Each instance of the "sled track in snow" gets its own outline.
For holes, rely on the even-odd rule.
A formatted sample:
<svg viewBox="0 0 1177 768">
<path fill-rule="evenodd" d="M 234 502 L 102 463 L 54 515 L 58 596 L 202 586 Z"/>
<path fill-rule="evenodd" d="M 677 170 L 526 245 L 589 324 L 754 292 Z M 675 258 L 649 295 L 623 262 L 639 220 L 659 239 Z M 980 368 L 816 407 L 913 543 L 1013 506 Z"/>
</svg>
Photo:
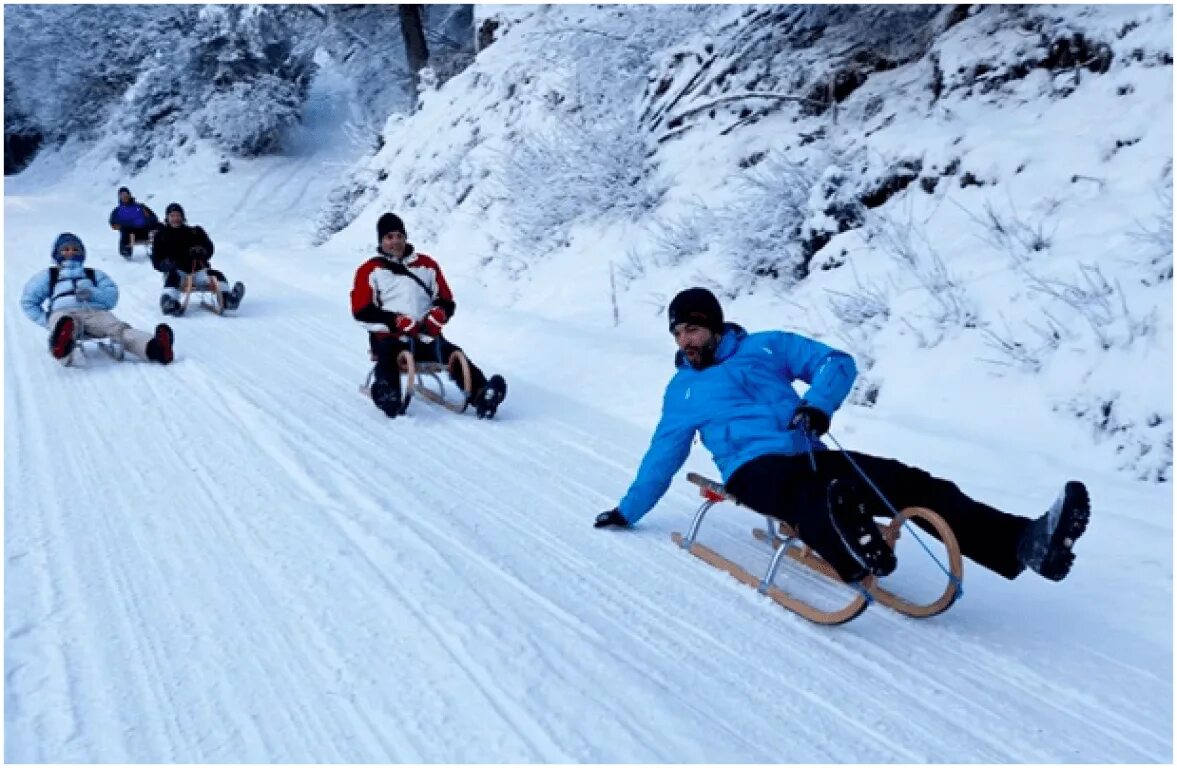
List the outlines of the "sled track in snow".
<svg viewBox="0 0 1177 768">
<path fill-rule="evenodd" d="M 966 568 L 966 599 L 943 617 L 916 623 L 874 606 L 854 624 L 835 630 L 811 626 L 669 544 L 699 503 L 695 490 L 681 480 L 635 531 L 594 531 L 592 516 L 615 503 L 633 473 L 647 434 L 543 387 L 542 378 L 508 370 L 512 391 L 495 421 L 483 422 L 414 400 L 407 417 L 391 421 L 354 392 L 369 368 L 365 337 L 336 302 L 289 287 L 287 298 L 252 290 L 254 274 L 229 262 L 227 272 L 252 286 L 238 317 L 197 313 L 174 321 L 178 358 L 170 367 L 96 357 L 88 371 L 62 370 L 46 356 L 42 337 L 19 313 L 10 272 L 7 316 L 6 758 L 14 761 L 207 762 L 682 762 L 1168 761 L 1167 718 L 1133 693 L 1169 689 L 1165 669 L 1109 654 L 1079 638 L 1056 638 L 1042 621 L 1025 630 L 1008 621 L 1007 598 L 1033 610 L 1038 594 Z M 157 322 L 158 275 L 147 268 L 96 258 L 121 284 L 127 320 L 148 330 Z M 744 516 L 720 506 L 704 530 L 751 543 Z M 1082 594 L 1051 591 L 1065 610 L 1084 608 Z M 1123 629 L 1094 612 L 1090 633 Z M 492 374 L 494 354 L 473 347 L 473 358 Z"/>
</svg>

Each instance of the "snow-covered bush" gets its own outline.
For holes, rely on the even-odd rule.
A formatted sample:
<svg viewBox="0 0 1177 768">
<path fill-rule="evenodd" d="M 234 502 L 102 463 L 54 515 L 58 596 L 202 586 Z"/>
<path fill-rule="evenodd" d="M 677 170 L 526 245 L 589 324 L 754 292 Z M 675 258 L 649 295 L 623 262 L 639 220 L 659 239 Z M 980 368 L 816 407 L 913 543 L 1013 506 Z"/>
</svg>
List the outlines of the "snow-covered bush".
<svg viewBox="0 0 1177 768">
<path fill-rule="evenodd" d="M 734 273 L 760 279 L 778 280 L 788 285 L 802 279 L 807 271 L 809 253 L 805 250 L 803 231 L 811 213 L 810 201 L 819 176 L 810 164 L 794 161 L 782 153 L 774 152 L 744 173 L 740 180 L 738 196 L 720 211 L 720 243 Z"/>
<path fill-rule="evenodd" d="M 296 122 L 314 69 L 313 49 L 295 42 L 298 38 L 291 24 L 293 11 L 277 6 L 224 6 L 211 5 L 201 7 L 197 14 L 181 82 L 184 90 L 195 90 L 200 97 L 199 105 L 191 114 L 199 135 L 211 138 L 223 149 L 245 157 L 277 149 L 280 130 Z"/>
<path fill-rule="evenodd" d="M 352 78 L 360 98 L 355 110 L 365 131 L 374 135 L 392 110 L 412 110 L 396 6 L 233 5 L 13 5 L 5 12 L 6 133 L 12 146 L 38 134 L 53 145 L 71 139 L 92 142 L 110 134 L 111 152 L 131 169 L 142 167 L 153 157 L 168 156 L 197 136 L 206 138 L 228 153 L 247 156 L 279 150 L 282 131 L 296 122 L 315 67 L 312 56 L 319 46 L 341 63 L 341 72 Z M 472 12 L 468 6 L 440 5 L 425 7 L 425 32 L 433 54 L 431 70 L 441 83 L 470 62 L 473 48 Z"/>
<path fill-rule="evenodd" d="M 524 134 L 504 158 L 501 180 L 503 198 L 509 202 L 510 219 L 520 252 L 541 253 L 561 242 L 571 224 L 580 218 L 597 217 L 607 212 L 632 215 L 652 208 L 656 200 L 643 183 L 646 147 L 631 115 L 595 115 L 590 120 L 575 114 L 556 117 L 547 127 Z"/>
<path fill-rule="evenodd" d="M 1172 161 L 1170 160 L 1165 166 L 1155 189 L 1157 204 L 1155 211 L 1151 218 L 1137 224 L 1128 234 L 1140 245 L 1141 253 L 1136 260 L 1144 272 L 1143 281 L 1150 285 L 1173 280 L 1173 188 Z"/>
<path fill-rule="evenodd" d="M 15 106 L 26 126 L 32 126 L 54 144 L 69 138 L 95 139 L 121 95 L 137 77 L 141 60 L 166 43 L 161 23 L 179 13 L 177 6 L 12 5 L 5 9 L 5 65 L 6 103 Z M 10 118 L 6 108 L 6 127 Z"/>
<path fill-rule="evenodd" d="M 705 21 L 705 11 L 651 6 L 618 6 L 603 14 L 592 14 L 591 23 L 574 24 L 562 17 L 542 21 L 529 37 L 536 42 L 536 66 L 524 75 L 521 82 L 546 116 L 523 126 L 503 158 L 499 180 L 500 192 L 519 252 L 539 254 L 563 241 L 572 223 L 607 214 L 631 219 L 653 209 L 661 195 L 661 187 L 650 178 L 652 146 L 649 132 L 641 122 L 638 106 L 654 50 Z"/>
<path fill-rule="evenodd" d="M 864 228 L 867 242 L 892 261 L 925 292 L 928 305 L 936 307 L 936 311 L 928 317 L 940 332 L 947 327 L 976 327 L 980 311 L 963 283 L 952 274 L 936 246 L 929 238 L 926 227 L 911 216 L 910 211 L 894 213 L 875 211 L 868 214 Z M 911 317 L 904 316 L 904 322 L 910 323 Z M 932 341 L 928 346 L 933 346 L 939 341 Z M 924 339 L 929 338 L 917 330 Z"/>
</svg>

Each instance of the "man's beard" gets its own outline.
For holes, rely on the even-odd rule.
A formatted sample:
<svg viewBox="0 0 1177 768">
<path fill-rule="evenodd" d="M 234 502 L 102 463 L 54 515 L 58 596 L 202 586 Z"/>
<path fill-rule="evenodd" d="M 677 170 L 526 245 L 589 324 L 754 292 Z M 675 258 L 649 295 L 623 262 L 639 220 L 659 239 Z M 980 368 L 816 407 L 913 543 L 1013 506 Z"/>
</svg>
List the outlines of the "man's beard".
<svg viewBox="0 0 1177 768">
<path fill-rule="evenodd" d="M 684 355 L 691 366 L 697 370 L 701 370 L 713 364 L 715 359 L 715 354 L 717 346 L 717 336 L 712 334 L 708 341 L 697 347 L 689 347 L 684 351 Z M 692 360 L 690 355 L 686 354 L 689 350 L 698 352 L 698 361 Z"/>
</svg>

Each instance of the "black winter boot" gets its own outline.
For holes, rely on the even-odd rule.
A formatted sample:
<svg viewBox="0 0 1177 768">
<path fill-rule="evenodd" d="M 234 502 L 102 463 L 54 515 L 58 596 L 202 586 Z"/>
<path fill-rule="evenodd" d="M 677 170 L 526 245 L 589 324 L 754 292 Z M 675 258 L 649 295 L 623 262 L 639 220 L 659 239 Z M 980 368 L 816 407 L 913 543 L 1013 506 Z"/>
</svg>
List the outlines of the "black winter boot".
<svg viewBox="0 0 1177 768">
<path fill-rule="evenodd" d="M 173 361 L 174 357 L 173 347 L 174 339 L 174 333 L 168 324 L 159 324 L 156 328 L 154 337 L 147 343 L 145 352 L 147 359 L 165 365 Z"/>
<path fill-rule="evenodd" d="M 371 395 L 374 403 L 379 408 L 390 418 L 394 418 L 404 412 L 404 405 L 401 401 L 400 375 L 394 375 L 390 378 L 383 378 L 378 370 L 371 385 Z"/>
<path fill-rule="evenodd" d="M 501 375 L 495 374 L 488 380 L 486 384 L 473 400 L 478 418 L 483 419 L 493 418 L 497 412 L 497 408 L 504 401 L 507 391 L 507 384 Z"/>
<path fill-rule="evenodd" d="M 160 306 L 163 314 L 173 316 L 179 316 L 181 313 L 181 303 L 169 294 L 163 294 L 160 299 Z"/>
<path fill-rule="evenodd" d="M 232 291 L 227 291 L 222 294 L 225 309 L 230 310 L 237 310 L 245 293 L 245 285 L 239 281 L 234 284 Z"/>
<path fill-rule="evenodd" d="M 50 336 L 50 350 L 53 357 L 60 360 L 68 356 L 72 351 L 75 345 L 75 337 L 76 325 L 74 319 L 68 315 L 63 315 L 57 322 Z"/>
<path fill-rule="evenodd" d="M 1088 493 L 1082 482 L 1070 481 L 1066 485 L 1050 509 L 1040 517 L 1028 524 L 1018 543 L 1018 557 L 1022 564 L 1049 580 L 1060 581 L 1068 575 L 1074 561 L 1073 544 L 1085 531 L 1090 518 L 1090 505 Z"/>
<path fill-rule="evenodd" d="M 894 552 L 886 542 L 879 527 L 875 522 L 860 488 L 853 482 L 834 479 L 827 488 L 829 513 L 835 528 L 852 556 L 862 564 L 868 572 L 879 577 L 884 577 L 894 572 L 897 562 Z"/>
</svg>

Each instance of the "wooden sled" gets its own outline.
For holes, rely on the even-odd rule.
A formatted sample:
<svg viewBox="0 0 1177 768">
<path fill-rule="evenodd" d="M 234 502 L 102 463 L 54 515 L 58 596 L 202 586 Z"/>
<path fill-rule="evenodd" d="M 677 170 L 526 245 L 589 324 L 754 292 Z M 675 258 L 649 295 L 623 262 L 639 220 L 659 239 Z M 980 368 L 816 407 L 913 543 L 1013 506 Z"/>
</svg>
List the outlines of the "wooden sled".
<svg viewBox="0 0 1177 768">
<path fill-rule="evenodd" d="M 451 362 L 456 362 L 462 373 L 465 388 L 454 387 L 460 396 L 460 400 L 447 397 L 447 388 L 441 374 L 448 374 L 449 367 L 441 363 L 428 361 L 415 361 L 411 353 L 406 350 L 399 353 L 397 359 L 399 370 L 405 377 L 402 387 L 402 396 L 401 415 L 405 412 L 414 393 L 419 393 L 422 398 L 446 408 L 456 413 L 461 413 L 465 411 L 472 393 L 469 391 L 471 377 L 468 359 L 461 350 L 455 350 L 450 357 Z M 375 372 L 374 366 L 369 372 L 364 384 L 358 389 L 362 395 L 371 398 L 371 385 Z M 368 358 L 375 362 L 375 355 L 370 353 Z"/>
<path fill-rule="evenodd" d="M 179 315 L 183 315 L 187 310 L 191 296 L 194 291 L 200 294 L 201 305 L 221 316 L 225 309 L 221 287 L 217 278 L 207 272 L 208 266 L 206 262 L 193 262 L 193 272 L 187 274 L 182 282 L 181 289 L 182 294 Z M 196 281 L 198 275 L 204 276 L 199 288 Z"/>
<path fill-rule="evenodd" d="M 128 261 L 134 261 L 137 256 L 142 256 L 144 260 L 151 260 L 153 245 L 153 240 L 149 238 L 145 240 L 139 240 L 132 234 L 128 239 L 128 243 L 131 249 L 131 254 L 123 257 Z"/>
<path fill-rule="evenodd" d="M 121 341 L 108 337 L 92 336 L 81 330 L 81 323 L 76 323 L 77 330 L 74 339 L 74 347 L 70 353 L 66 367 L 82 367 L 87 364 L 88 356 L 86 352 L 87 345 L 96 347 L 115 361 L 122 361 L 125 356 L 125 348 Z"/>
<path fill-rule="evenodd" d="M 784 591 L 773 583 L 782 561 L 786 557 L 835 582 L 842 583 L 835 570 L 800 540 L 793 529 L 782 521 L 766 516 L 766 528 L 752 530 L 755 539 L 770 542 L 775 551 L 764 578 L 757 578 L 742 567 L 695 540 L 705 514 L 713 505 L 725 501 L 740 503 L 727 492 L 723 485 L 695 473 L 688 473 L 687 479 L 698 487 L 704 500 L 687 535 L 673 533 L 671 538 L 678 546 L 762 593 L 782 606 L 815 623 L 825 625 L 843 624 L 857 617 L 875 600 L 903 615 L 913 618 L 925 618 L 943 613 L 960 597 L 963 561 L 955 535 L 941 516 L 931 510 L 920 507 L 908 507 L 881 529 L 885 539 L 893 549 L 900 537 L 904 521 L 908 519 L 922 520 L 935 529 L 948 554 L 950 575 L 944 592 L 935 600 L 925 603 L 909 600 L 884 588 L 873 575 L 858 584 L 847 585 L 858 593 L 845 605 L 834 609 L 821 609 Z"/>
</svg>

